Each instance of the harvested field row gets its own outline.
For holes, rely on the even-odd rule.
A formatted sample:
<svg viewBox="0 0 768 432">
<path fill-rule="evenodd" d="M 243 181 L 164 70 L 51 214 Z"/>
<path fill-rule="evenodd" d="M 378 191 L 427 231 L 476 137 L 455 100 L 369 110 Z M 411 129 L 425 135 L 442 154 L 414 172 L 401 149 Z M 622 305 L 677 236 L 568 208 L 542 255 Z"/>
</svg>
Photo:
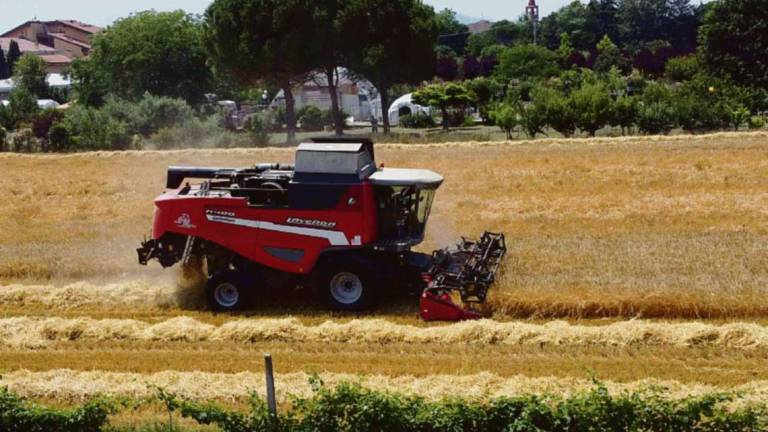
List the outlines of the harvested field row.
<svg viewBox="0 0 768 432">
<path fill-rule="evenodd" d="M 542 324 L 485 320 L 430 327 L 419 327 L 394 323 L 380 319 L 359 319 L 346 322 L 327 321 L 317 325 L 304 325 L 297 318 L 274 319 L 241 319 L 227 322 L 221 325 L 212 325 L 187 317 L 174 318 L 154 324 L 136 320 L 122 319 L 95 320 L 90 318 L 39 318 L 16 317 L 0 319 L 0 344 L 11 347 L 34 349 L 43 348 L 57 341 L 145 341 L 180 342 L 225 341 L 246 344 L 273 341 L 302 343 L 319 342 L 374 344 L 412 343 L 417 344 L 523 345 L 536 346 L 588 346 L 623 347 L 638 346 L 713 347 L 744 350 L 768 348 L 768 328 L 757 324 L 737 323 L 718 325 L 699 323 L 659 323 L 639 321 L 618 322 L 602 326 L 587 326 L 558 321 Z"/>
<path fill-rule="evenodd" d="M 98 371 L 81 372 L 64 369 L 43 372 L 15 371 L 3 375 L 0 384 L 23 396 L 65 402 L 76 402 L 102 395 L 140 398 L 154 395 L 153 386 L 158 386 L 185 398 L 208 400 L 239 401 L 254 391 L 264 397 L 264 374 L 247 372 L 231 374 L 168 371 L 151 374 L 121 373 Z M 423 396 L 432 399 L 457 396 L 457 389 L 461 389 L 461 396 L 469 399 L 534 394 L 553 394 L 566 395 L 595 386 L 590 380 L 563 378 L 500 377 L 490 373 L 460 376 L 454 375 L 437 375 L 422 377 L 403 376 L 393 377 L 374 375 L 364 376 L 326 373 L 319 375 L 325 385 L 334 386 L 342 382 L 355 382 L 371 389 Z M 711 386 L 683 384 L 673 381 L 644 380 L 626 384 L 610 382 L 605 383 L 610 392 L 636 391 L 653 387 L 663 387 L 668 398 L 680 398 L 716 392 L 738 392 L 745 401 L 765 403 L 768 399 L 768 381 L 758 381 L 728 389 Z M 283 402 L 288 401 L 290 395 L 303 397 L 311 395 L 310 375 L 303 373 L 276 374 L 276 387 L 278 399 Z"/>
</svg>

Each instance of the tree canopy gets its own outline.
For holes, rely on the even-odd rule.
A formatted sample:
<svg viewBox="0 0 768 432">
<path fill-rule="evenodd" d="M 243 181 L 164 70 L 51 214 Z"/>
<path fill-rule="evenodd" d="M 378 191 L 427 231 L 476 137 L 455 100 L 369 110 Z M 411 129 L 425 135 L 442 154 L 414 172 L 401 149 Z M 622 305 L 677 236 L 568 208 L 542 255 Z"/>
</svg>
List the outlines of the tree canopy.
<svg viewBox="0 0 768 432">
<path fill-rule="evenodd" d="M 39 98 L 43 98 L 48 96 L 48 85 L 46 79 L 47 75 L 45 62 L 39 56 L 32 54 L 25 54 L 19 59 L 14 68 L 13 78 L 17 86 L 26 88 L 32 94 Z"/>
<path fill-rule="evenodd" d="M 118 20 L 104 31 L 94 36 L 92 53 L 88 59 L 75 61 L 71 73 L 77 83 L 75 90 L 85 103 L 99 103 L 108 92 L 127 99 L 139 99 L 147 92 L 154 95 L 182 98 L 193 104 L 201 102 L 211 83 L 211 72 L 206 63 L 207 57 L 202 41 L 201 25 L 196 18 L 181 11 L 169 12 L 144 11 Z"/>
<path fill-rule="evenodd" d="M 713 73 L 722 77 L 729 77 L 741 85 L 747 86 L 764 87 L 768 86 L 768 59 L 765 55 L 768 51 L 768 0 L 720 0 L 712 4 L 704 19 L 699 36 L 701 58 L 705 66 Z"/>
</svg>

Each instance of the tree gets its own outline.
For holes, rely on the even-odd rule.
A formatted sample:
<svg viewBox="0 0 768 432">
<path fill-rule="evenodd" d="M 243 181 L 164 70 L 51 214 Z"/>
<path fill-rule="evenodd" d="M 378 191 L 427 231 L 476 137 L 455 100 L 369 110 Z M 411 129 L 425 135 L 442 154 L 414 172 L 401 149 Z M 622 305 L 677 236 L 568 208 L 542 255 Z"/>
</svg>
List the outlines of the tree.
<svg viewBox="0 0 768 432">
<path fill-rule="evenodd" d="M 490 118 L 489 111 L 490 105 L 494 99 L 501 92 L 501 87 L 498 82 L 490 78 L 479 77 L 472 80 L 465 81 L 465 85 L 474 97 L 474 103 L 481 117 L 486 124 Z"/>
<path fill-rule="evenodd" d="M 39 110 L 35 96 L 24 86 L 18 86 L 12 90 L 9 99 L 9 106 L 8 106 L 11 116 L 11 121 L 14 126 L 20 122 L 26 122 L 32 119 L 32 118 Z"/>
<path fill-rule="evenodd" d="M 560 71 L 557 54 L 543 47 L 534 45 L 519 45 L 507 49 L 502 52 L 499 58 L 499 63 L 495 70 L 494 74 L 497 79 L 503 82 L 508 82 L 513 79 L 524 80 L 535 78 L 546 78 L 558 75 Z"/>
<path fill-rule="evenodd" d="M 490 112 L 490 117 L 497 126 L 503 130 L 506 134 L 507 139 L 512 139 L 512 131 L 515 129 L 519 122 L 518 115 L 518 110 L 507 104 L 500 104 Z"/>
<path fill-rule="evenodd" d="M 724 78 L 729 77 L 743 86 L 768 87 L 768 59 L 765 54 L 768 50 L 768 3 L 764 0 L 723 0 L 711 4 L 699 33 L 700 55 L 704 66 L 714 74 Z"/>
<path fill-rule="evenodd" d="M 611 40 L 618 41 L 619 36 L 617 16 L 619 7 L 617 0 L 590 0 L 586 8 L 586 20 L 585 24 L 589 32 L 593 34 L 597 37 L 604 36 L 608 36 Z"/>
<path fill-rule="evenodd" d="M 333 122 L 336 135 L 343 135 L 344 121 L 341 112 L 338 91 L 338 87 L 340 76 L 339 66 L 347 62 L 348 57 L 355 54 L 346 49 L 349 45 L 345 43 L 346 31 L 344 17 L 346 13 L 345 8 L 349 3 L 344 1 L 332 0 L 327 0 L 320 2 L 312 2 L 312 10 L 314 23 L 313 27 L 316 31 L 317 38 L 314 45 L 308 48 L 306 54 L 312 57 L 322 72 L 324 80 L 321 84 L 327 85 L 331 100 L 331 109 Z"/>
<path fill-rule="evenodd" d="M 420 105 L 436 107 L 441 110 L 443 128 L 446 132 L 450 129 L 449 118 L 450 109 L 456 109 L 463 110 L 473 102 L 474 97 L 464 84 L 460 83 L 435 83 L 422 88 L 413 93 L 412 98 L 413 103 Z"/>
<path fill-rule="evenodd" d="M 696 34 L 698 23 L 695 9 L 690 5 L 690 0 L 621 0 L 617 14 L 619 31 L 624 47 L 634 50 L 640 50 L 646 43 L 658 40 L 664 40 L 669 42 L 681 52 L 690 52 L 695 48 Z"/>
<path fill-rule="evenodd" d="M 542 19 L 541 26 L 541 35 L 546 47 L 555 49 L 559 46 L 560 40 L 560 36 L 564 33 L 569 34 L 572 43 L 576 50 L 588 50 L 595 46 L 598 40 L 602 35 L 594 33 L 587 27 L 588 15 L 587 9 L 579 0 L 575 0 L 557 11 Z"/>
<path fill-rule="evenodd" d="M 48 84 L 46 80 L 47 76 L 46 64 L 39 56 L 32 54 L 24 54 L 18 61 L 15 66 L 13 75 L 16 85 L 26 88 L 32 94 L 39 98 L 46 98 L 49 94 Z"/>
<path fill-rule="evenodd" d="M 667 80 L 680 82 L 691 80 L 700 69 L 698 57 L 694 55 L 690 55 L 686 56 L 673 58 L 666 63 L 664 75 Z"/>
<path fill-rule="evenodd" d="M 628 96 L 624 95 L 619 97 L 612 103 L 610 112 L 609 125 L 616 127 L 616 126 L 621 127 L 622 135 L 625 135 L 627 131 L 631 132 L 631 129 L 635 121 L 637 114 L 637 101 L 635 97 Z"/>
<path fill-rule="evenodd" d="M 467 50 L 471 55 L 479 56 L 485 48 L 495 45 L 509 46 L 517 42 L 530 42 L 530 33 L 526 33 L 524 25 L 520 22 L 514 23 L 507 20 L 502 20 L 492 24 L 489 30 L 484 32 L 471 34 L 467 41 Z"/>
<path fill-rule="evenodd" d="M 132 100 L 140 99 L 147 92 L 155 95 L 182 98 L 193 104 L 203 102 L 205 93 L 210 90 L 211 72 L 206 63 L 207 58 L 202 41 L 201 25 L 196 18 L 181 11 L 169 12 L 146 11 L 118 20 L 111 26 L 94 37 L 90 58 L 76 62 L 72 69 L 71 74 L 75 82 L 74 90 L 85 103 L 100 102 L 107 92 Z"/>
<path fill-rule="evenodd" d="M 17 41 L 12 39 L 9 45 L 9 50 L 6 59 L 8 66 L 9 75 L 12 75 L 14 71 L 14 67 L 16 63 L 21 57 L 21 53 Z"/>
<path fill-rule="evenodd" d="M 357 54 L 350 59 L 349 67 L 355 72 L 369 79 L 376 87 L 380 95 L 383 109 L 383 129 L 386 134 L 390 129 L 389 117 L 386 113 L 389 106 L 389 90 L 393 85 L 409 83 L 415 84 L 431 78 L 434 74 L 435 54 L 434 49 L 437 32 L 434 10 L 419 0 L 350 0 L 345 26 L 348 30 L 347 39 L 351 50 Z"/>
<path fill-rule="evenodd" d="M 10 74 L 6 58 L 2 48 L 0 48 L 0 79 L 7 79 L 10 75 Z"/>
<path fill-rule="evenodd" d="M 625 74 L 631 72 L 631 63 L 623 55 L 621 51 L 606 34 L 597 46 L 598 54 L 593 69 L 599 72 L 606 73 L 615 67 Z"/>
<path fill-rule="evenodd" d="M 212 60 L 218 67 L 231 73 L 242 82 L 254 84 L 262 80 L 274 82 L 283 90 L 286 108 L 287 142 L 295 142 L 296 124 L 295 100 L 292 89 L 296 83 L 304 81 L 304 77 L 317 65 L 314 56 L 317 39 L 312 31 L 314 21 L 312 1 L 308 0 L 215 0 L 206 11 L 204 24 L 206 44 Z"/>
<path fill-rule="evenodd" d="M 572 93 L 573 106 L 576 114 L 576 126 L 581 130 L 586 132 L 591 136 L 595 136 L 596 131 L 602 128 L 610 121 L 612 101 L 607 88 L 603 85 L 599 83 L 584 83 L 581 87 Z"/>
<path fill-rule="evenodd" d="M 543 112 L 546 123 L 552 128 L 566 137 L 572 136 L 576 131 L 577 113 L 574 104 L 573 98 L 553 88 L 547 87 L 540 85 L 532 92 L 532 98 L 535 105 Z"/>
<path fill-rule="evenodd" d="M 435 16 L 438 33 L 441 36 L 468 32 L 468 27 L 460 22 L 457 18 L 456 12 L 450 9 L 446 8 L 436 14 Z"/>
</svg>

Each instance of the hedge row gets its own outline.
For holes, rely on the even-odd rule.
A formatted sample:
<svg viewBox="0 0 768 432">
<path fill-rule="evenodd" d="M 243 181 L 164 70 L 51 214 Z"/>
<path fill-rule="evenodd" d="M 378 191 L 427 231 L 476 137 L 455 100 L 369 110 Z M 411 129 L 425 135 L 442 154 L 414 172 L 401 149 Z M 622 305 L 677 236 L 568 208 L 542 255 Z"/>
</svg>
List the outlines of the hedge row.
<svg viewBox="0 0 768 432">
<path fill-rule="evenodd" d="M 354 384 L 342 384 L 330 390 L 315 379 L 313 383 L 314 393 L 310 398 L 297 398 L 291 401 L 291 409 L 274 419 L 263 400 L 253 394 L 249 412 L 231 411 L 214 404 L 185 401 L 158 388 L 156 400 L 163 402 L 170 411 L 174 411 L 203 425 L 214 425 L 227 432 L 264 431 L 298 432 L 369 431 L 469 432 L 480 431 L 761 431 L 768 429 L 768 411 L 763 404 L 747 404 L 730 394 L 709 394 L 677 400 L 665 398 L 663 389 L 651 389 L 611 396 L 603 385 L 597 383 L 593 389 L 565 397 L 528 395 L 484 401 L 472 401 L 458 398 L 432 402 L 419 397 L 398 395 L 370 390 Z M 4 389 L 0 389 L 0 431 L 93 431 L 108 430 L 108 416 L 116 412 L 119 404 L 100 399 L 66 411 L 40 407 Z"/>
</svg>

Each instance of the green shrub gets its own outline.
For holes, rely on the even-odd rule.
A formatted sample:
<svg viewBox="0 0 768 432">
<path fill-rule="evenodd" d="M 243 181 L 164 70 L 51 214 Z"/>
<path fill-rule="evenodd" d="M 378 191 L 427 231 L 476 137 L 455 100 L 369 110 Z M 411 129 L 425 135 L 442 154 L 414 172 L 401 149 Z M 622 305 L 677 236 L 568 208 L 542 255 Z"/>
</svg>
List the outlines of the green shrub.
<svg viewBox="0 0 768 432">
<path fill-rule="evenodd" d="M 665 78 L 671 81 L 675 81 L 679 82 L 691 80 L 701 69 L 696 55 L 687 55 L 689 56 L 677 57 L 668 60 L 665 67 Z"/>
<path fill-rule="evenodd" d="M 322 130 L 325 124 L 325 117 L 322 111 L 317 106 L 307 105 L 297 111 L 296 116 L 300 125 L 302 130 L 307 131 L 318 131 Z"/>
<path fill-rule="evenodd" d="M 73 149 L 78 150 L 124 150 L 130 147 L 132 140 L 132 135 L 126 123 L 111 117 L 103 110 L 76 105 L 67 110 L 66 115 L 63 121 L 71 133 L 71 140 Z"/>
<path fill-rule="evenodd" d="M 668 133 L 674 128 L 676 116 L 675 110 L 670 106 L 662 102 L 652 102 L 647 104 L 641 104 L 638 109 L 636 122 L 639 130 L 647 134 L 653 134 Z"/>
<path fill-rule="evenodd" d="M 269 143 L 269 133 L 264 120 L 260 114 L 256 113 L 257 114 L 252 114 L 245 119 L 244 126 L 245 130 L 256 145 L 265 145 Z"/>
<path fill-rule="evenodd" d="M 425 113 L 417 112 L 416 113 L 404 115 L 400 117 L 399 122 L 401 127 L 408 128 L 418 129 L 425 128 L 432 128 L 436 126 L 436 122 L 432 116 Z"/>
<path fill-rule="evenodd" d="M 65 410 L 59 410 L 38 406 L 10 392 L 4 386 L 0 391 L 0 430 L 7 432 L 99 432 L 107 425 L 108 416 L 115 412 L 115 406 L 103 400 L 95 400 L 76 408 Z"/>
<path fill-rule="evenodd" d="M 69 150 L 72 144 L 71 137 L 71 132 L 66 124 L 62 122 L 54 123 L 49 129 L 47 138 L 48 140 L 49 150 L 55 152 L 65 152 Z"/>
<path fill-rule="evenodd" d="M 745 107 L 741 105 L 730 108 L 729 112 L 730 116 L 730 123 L 734 130 L 738 130 L 742 125 L 747 124 L 751 117 L 751 112 Z"/>
<path fill-rule="evenodd" d="M 1 125 L 0 126 L 0 152 L 4 152 L 6 148 L 6 144 L 7 132 L 5 128 Z"/>
<path fill-rule="evenodd" d="M 607 88 L 602 84 L 583 83 L 581 87 L 575 90 L 571 95 L 572 102 L 575 113 L 576 126 L 581 130 L 586 132 L 591 136 L 595 136 L 596 131 L 602 128 L 609 123 L 611 116 L 612 101 Z"/>
<path fill-rule="evenodd" d="M 609 124 L 616 127 L 621 127 L 623 136 L 629 130 L 631 133 L 631 129 L 635 122 L 637 115 L 637 110 L 638 106 L 636 97 L 628 96 L 621 96 L 612 102 L 609 119 Z"/>
<path fill-rule="evenodd" d="M 184 417 L 191 418 L 205 425 L 215 425 L 225 432 L 238 432 L 262 430 L 289 431 L 412 431 L 453 432 L 507 431 L 600 432 L 627 431 L 762 431 L 767 419 L 765 406 L 746 405 L 732 407 L 733 396 L 725 394 L 710 394 L 675 400 L 664 397 L 662 389 L 612 395 L 599 383 L 591 390 L 576 393 L 568 397 L 526 395 L 493 399 L 489 401 L 472 401 L 454 398 L 431 402 L 419 397 L 398 395 L 370 390 L 355 384 L 342 384 L 331 390 L 314 380 L 312 397 L 292 400 L 292 409 L 275 420 L 270 415 L 265 403 L 256 396 L 252 396 L 249 413 L 229 411 L 216 405 L 182 401 L 163 393 L 169 410 L 179 410 Z"/>
<path fill-rule="evenodd" d="M 33 118 L 31 127 L 35 137 L 42 140 L 44 145 L 43 151 L 48 151 L 48 141 L 49 131 L 54 123 L 60 122 L 64 118 L 65 114 L 61 110 L 55 109 L 47 109 L 38 113 Z"/>
<path fill-rule="evenodd" d="M 501 104 L 490 112 L 490 117 L 493 122 L 506 133 L 507 139 L 512 139 L 512 131 L 516 128 L 519 123 L 519 120 L 517 111 L 513 106 L 506 104 Z"/>
<path fill-rule="evenodd" d="M 760 116 L 751 116 L 748 122 L 748 127 L 751 129 L 760 129 L 764 128 L 766 123 L 764 117 Z"/>
</svg>

